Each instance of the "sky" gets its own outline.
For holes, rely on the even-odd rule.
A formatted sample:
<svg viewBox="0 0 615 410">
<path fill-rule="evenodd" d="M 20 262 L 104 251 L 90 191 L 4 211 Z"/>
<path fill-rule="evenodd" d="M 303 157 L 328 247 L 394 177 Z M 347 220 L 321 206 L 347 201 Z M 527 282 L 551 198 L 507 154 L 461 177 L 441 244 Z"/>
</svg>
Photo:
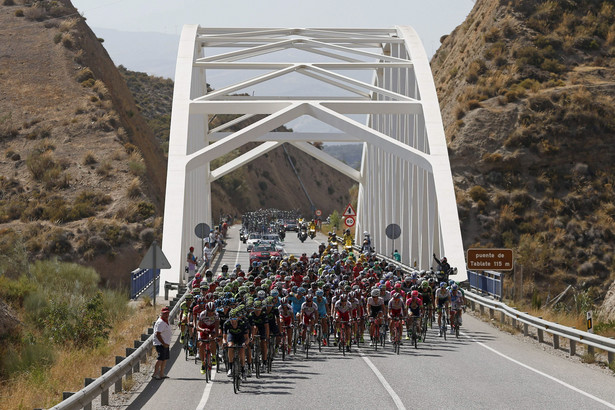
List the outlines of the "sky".
<svg viewBox="0 0 615 410">
<path fill-rule="evenodd" d="M 202 27 L 275 27 L 320 28 L 324 27 L 341 28 L 390 28 L 396 26 L 412 26 L 421 38 L 428 57 L 432 56 L 440 45 L 440 36 L 448 34 L 464 21 L 474 5 L 474 0 L 311 0 L 304 1 L 280 0 L 221 0 L 217 1 L 193 0 L 72 0 L 73 4 L 86 19 L 88 24 L 97 36 L 105 40 L 103 44 L 116 65 L 123 65 L 129 69 L 163 77 L 174 78 L 177 50 L 183 24 L 198 24 Z M 238 82 L 235 74 L 227 72 L 208 73 L 207 79 L 214 89 L 218 89 L 229 83 Z M 260 95 L 268 89 L 276 91 L 283 89 L 291 95 L 297 95 L 296 90 L 288 86 L 295 83 L 290 75 L 285 84 L 268 84 L 262 88 L 254 87 L 243 92 Z M 298 119 L 287 125 L 299 132 L 313 128 L 312 120 Z"/>
<path fill-rule="evenodd" d="M 227 1 L 183 0 L 72 0 L 73 5 L 87 18 L 88 25 L 95 31 L 99 28 L 124 31 L 164 33 L 179 36 L 184 24 L 199 24 L 203 27 L 339 27 L 384 28 L 410 25 L 417 31 L 429 56 L 433 55 L 439 46 L 439 40 L 442 35 L 448 34 L 463 21 L 474 5 L 474 0 L 310 0 L 306 1 L 278 0 L 233 0 Z"/>
</svg>

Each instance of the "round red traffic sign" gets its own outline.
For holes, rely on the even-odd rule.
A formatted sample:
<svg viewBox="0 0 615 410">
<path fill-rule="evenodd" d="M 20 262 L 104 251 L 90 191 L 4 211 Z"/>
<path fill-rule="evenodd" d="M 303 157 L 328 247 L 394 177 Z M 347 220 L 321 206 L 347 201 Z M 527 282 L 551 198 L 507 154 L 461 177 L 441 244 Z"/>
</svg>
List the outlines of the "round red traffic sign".
<svg viewBox="0 0 615 410">
<path fill-rule="evenodd" d="M 355 222 L 355 218 L 351 216 L 347 216 L 344 220 L 344 222 L 347 227 L 351 227 L 354 226 Z"/>
<path fill-rule="evenodd" d="M 317 216 L 321 216 L 322 215 L 322 211 L 319 209 L 318 208 L 315 212 L 316 217 Z"/>
</svg>

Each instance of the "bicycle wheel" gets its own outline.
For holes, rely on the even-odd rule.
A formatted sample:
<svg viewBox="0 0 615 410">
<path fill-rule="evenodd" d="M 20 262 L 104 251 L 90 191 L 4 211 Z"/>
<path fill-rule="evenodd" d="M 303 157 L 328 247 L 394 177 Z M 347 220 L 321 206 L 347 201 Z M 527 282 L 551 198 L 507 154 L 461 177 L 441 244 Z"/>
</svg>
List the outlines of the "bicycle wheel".
<svg viewBox="0 0 615 410">
<path fill-rule="evenodd" d="M 235 358 L 233 362 L 233 368 L 232 372 L 233 378 L 233 384 L 234 392 L 236 395 L 239 391 L 240 369 L 239 359 L 238 361 L 236 358 L 238 356 L 235 356 Z M 235 355 L 237 355 L 238 355 L 238 351 L 235 351 Z"/>
<path fill-rule="evenodd" d="M 322 352 L 322 335 L 321 326 L 318 326 L 317 329 L 317 336 L 318 346 L 319 352 Z"/>
<path fill-rule="evenodd" d="M 205 356 L 206 356 L 205 361 L 205 369 L 206 383 L 208 383 L 211 379 L 211 353 L 210 351 L 206 351 Z"/>
<path fill-rule="evenodd" d="M 426 321 L 422 323 L 422 342 L 424 343 L 426 339 L 427 331 L 427 323 Z"/>
<path fill-rule="evenodd" d="M 282 360 L 285 361 L 287 348 L 287 338 L 286 334 L 283 334 L 282 337 Z"/>
<path fill-rule="evenodd" d="M 259 346 L 255 348 L 255 352 L 253 354 L 253 361 L 255 369 L 254 368 L 255 372 L 256 378 L 260 378 L 261 372 L 261 355 L 260 346 Z M 260 344 L 260 341 L 256 343 Z"/>
<path fill-rule="evenodd" d="M 442 326 L 442 332 L 445 342 L 447 338 L 446 334 L 447 332 L 447 327 L 445 323 Z M 444 321 L 445 319 L 446 318 L 441 319 Z"/>
</svg>

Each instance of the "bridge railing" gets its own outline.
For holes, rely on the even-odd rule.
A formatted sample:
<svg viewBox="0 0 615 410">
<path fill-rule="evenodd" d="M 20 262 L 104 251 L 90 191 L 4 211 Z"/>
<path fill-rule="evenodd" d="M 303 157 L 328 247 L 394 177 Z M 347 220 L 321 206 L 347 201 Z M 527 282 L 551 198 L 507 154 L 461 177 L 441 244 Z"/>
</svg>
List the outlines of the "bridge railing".
<svg viewBox="0 0 615 410">
<path fill-rule="evenodd" d="M 131 272 L 131 292 L 130 299 L 136 299 L 152 286 L 153 281 L 155 277 L 159 279 L 160 273 L 160 269 L 156 269 L 155 275 L 153 269 L 144 269 L 138 268 Z M 157 279 L 155 294 L 158 294 L 160 283 Z"/>
<path fill-rule="evenodd" d="M 81 390 L 75 393 L 64 392 L 65 399 L 52 408 L 58 410 L 84 409 L 88 410 L 92 408 L 92 403 L 97 397 L 101 396 L 101 405 L 108 405 L 108 396 L 110 387 L 115 385 L 115 392 L 122 391 L 122 381 L 124 376 L 129 377 L 134 372 L 139 371 L 140 363 L 145 361 L 146 356 L 153 349 L 153 328 L 148 328 L 149 336 L 142 335 L 142 341 L 135 341 L 135 347 L 126 349 L 127 353 L 127 357 L 123 358 L 116 356 L 117 365 L 105 371 L 103 375 L 95 379 L 86 379 L 86 386 Z M 176 316 L 178 315 L 181 303 L 185 300 L 186 293 L 179 295 L 170 303 L 171 309 L 169 316 L 169 323 L 174 325 Z M 219 248 L 217 244 L 212 251 L 212 262 L 219 252 Z M 204 264 L 198 268 L 201 273 L 205 268 Z"/>
<path fill-rule="evenodd" d="M 497 298 L 501 300 L 502 296 L 502 286 L 501 273 L 494 271 L 476 272 L 467 270 L 469 284 L 472 289 L 480 291 L 480 292 Z"/>
</svg>

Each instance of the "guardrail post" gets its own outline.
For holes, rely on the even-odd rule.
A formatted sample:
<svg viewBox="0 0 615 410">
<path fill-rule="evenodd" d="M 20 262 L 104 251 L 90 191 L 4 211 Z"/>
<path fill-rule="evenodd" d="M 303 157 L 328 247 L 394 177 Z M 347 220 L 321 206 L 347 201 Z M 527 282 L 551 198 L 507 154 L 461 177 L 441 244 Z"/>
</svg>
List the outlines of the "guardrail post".
<svg viewBox="0 0 615 410">
<path fill-rule="evenodd" d="M 537 329 L 537 334 L 539 343 L 543 343 L 544 341 L 544 334 L 542 329 L 538 328 Z M 538 319 L 542 319 L 543 318 L 539 316 Z"/>
<path fill-rule="evenodd" d="M 139 372 L 140 370 L 140 368 L 139 361 L 136 361 L 132 367 L 132 372 Z M 137 350 L 134 348 L 126 348 L 126 354 L 127 358 L 129 356 Z M 127 376 L 128 378 L 128 375 Z"/>
<path fill-rule="evenodd" d="M 474 311 L 475 311 L 475 303 L 474 301 L 470 301 L 471 310 Z"/>
<path fill-rule="evenodd" d="M 501 311 L 503 312 L 500 312 L 500 321 L 503 325 L 505 323 L 505 319 L 506 317 L 505 312 Z"/>
<path fill-rule="evenodd" d="M 517 327 L 517 319 L 514 317 L 511 318 L 511 323 L 512 327 L 516 329 Z"/>
<path fill-rule="evenodd" d="M 115 383 L 115 393 L 121 392 L 122 390 L 122 377 L 120 377 Z M 115 359 L 116 365 L 120 363 L 125 358 L 121 356 L 115 356 Z"/>
<path fill-rule="evenodd" d="M 608 351 L 607 353 L 607 357 L 608 365 L 613 366 L 615 366 L 615 353 L 613 352 Z M 613 339 L 612 337 L 611 339 Z"/>
<path fill-rule="evenodd" d="M 479 310 L 481 315 L 484 315 L 484 307 L 481 303 L 481 305 L 479 305 Z"/>
<path fill-rule="evenodd" d="M 107 389 L 101 392 L 101 406 L 105 406 L 109 405 L 109 390 Z M 111 367 L 102 367 L 101 371 L 101 375 L 103 375 L 111 369 Z"/>
<path fill-rule="evenodd" d="M 489 316 L 492 321 L 494 318 L 494 313 L 495 313 L 493 309 L 491 308 L 489 308 Z"/>
<path fill-rule="evenodd" d="M 553 339 L 553 347 L 556 351 L 557 350 L 560 348 L 559 343 L 559 336 L 555 334 L 552 335 Z"/>
<path fill-rule="evenodd" d="M 570 356 L 574 356 L 576 353 L 576 341 L 572 340 L 569 340 L 569 352 Z M 572 327 L 573 329 L 576 327 Z"/>
<path fill-rule="evenodd" d="M 595 352 L 594 346 L 588 345 L 587 346 L 587 354 L 591 356 L 594 356 Z"/>
<path fill-rule="evenodd" d="M 526 338 L 529 334 L 529 327 L 527 323 L 525 323 L 523 324 L 523 328 L 524 335 Z M 528 314 L 528 312 L 523 312 L 526 314 Z"/>
<path fill-rule="evenodd" d="M 90 384 L 96 380 L 93 378 L 85 378 L 84 383 L 84 387 L 86 387 Z M 89 403 L 82 408 L 85 410 L 90 410 L 92 409 L 92 405 L 91 402 Z"/>
</svg>

